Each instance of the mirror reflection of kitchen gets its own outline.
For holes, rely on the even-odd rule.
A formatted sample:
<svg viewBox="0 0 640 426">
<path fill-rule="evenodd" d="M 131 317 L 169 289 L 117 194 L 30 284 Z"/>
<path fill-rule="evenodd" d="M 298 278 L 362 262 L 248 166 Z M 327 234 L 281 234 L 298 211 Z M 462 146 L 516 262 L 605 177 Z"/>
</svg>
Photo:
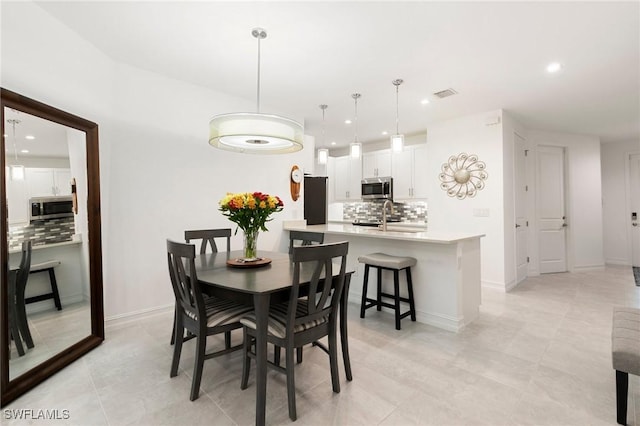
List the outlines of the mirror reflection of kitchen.
<svg viewBox="0 0 640 426">
<path fill-rule="evenodd" d="M 15 287 L 14 310 L 10 309 L 10 349 L 9 378 L 12 380 L 91 334 L 87 223 L 86 133 L 5 107 L 6 182 L 9 232 L 9 269 L 18 272 L 21 262 L 23 241 L 32 241 L 30 269 L 25 284 L 10 273 L 9 285 Z M 21 285 L 24 290 L 24 304 L 19 297 Z M 20 312 L 26 312 L 26 327 L 21 318 Z"/>
</svg>

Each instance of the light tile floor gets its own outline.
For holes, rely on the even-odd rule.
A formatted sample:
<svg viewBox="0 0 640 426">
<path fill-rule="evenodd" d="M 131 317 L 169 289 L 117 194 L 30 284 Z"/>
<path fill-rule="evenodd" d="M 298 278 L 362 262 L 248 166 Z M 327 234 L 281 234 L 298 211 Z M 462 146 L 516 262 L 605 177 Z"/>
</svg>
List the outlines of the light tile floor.
<svg viewBox="0 0 640 426">
<path fill-rule="evenodd" d="M 327 356 L 318 349 L 306 348 L 304 362 L 295 369 L 299 425 L 615 425 L 615 374 L 611 364 L 611 318 L 613 305 L 640 306 L 640 287 L 635 287 L 630 267 L 607 267 L 605 271 L 557 274 L 530 278 L 508 293 L 483 288 L 480 318 L 458 334 L 403 319 L 403 330 L 395 331 L 391 314 L 368 310 L 366 320 L 358 318 L 359 306 L 350 305 L 349 325 L 354 381 L 347 382 L 341 369 L 341 394 L 332 394 Z M 69 409 L 70 420 L 56 420 L 51 424 L 104 425 L 249 425 L 254 423 L 255 387 L 253 376 L 246 391 L 240 391 L 241 364 L 239 352 L 205 362 L 200 398 L 192 403 L 188 399 L 193 363 L 194 341 L 185 344 L 178 377 L 169 378 L 172 346 L 168 345 L 172 316 L 170 312 L 134 324 L 107 328 L 107 340 L 98 348 L 4 409 Z M 268 381 L 267 424 L 292 424 L 288 418 L 285 381 L 282 375 L 270 371 Z M 629 425 L 640 425 L 640 380 L 630 375 Z M 3 410 L 3 424 L 28 423 L 8 420 Z M 221 339 L 210 337 L 210 346 L 221 344 Z M 240 341 L 241 333 L 234 332 L 234 339 Z M 48 424 L 43 419 L 31 424 Z"/>
</svg>

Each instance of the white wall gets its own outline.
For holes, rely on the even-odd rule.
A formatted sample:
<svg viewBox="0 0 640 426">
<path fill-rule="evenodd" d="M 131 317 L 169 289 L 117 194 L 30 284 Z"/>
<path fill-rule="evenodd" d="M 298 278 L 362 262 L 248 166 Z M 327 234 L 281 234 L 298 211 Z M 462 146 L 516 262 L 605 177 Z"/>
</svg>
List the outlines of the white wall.
<svg viewBox="0 0 640 426">
<path fill-rule="evenodd" d="M 543 145 L 550 146 L 560 146 L 565 148 L 566 158 L 567 216 L 568 220 L 567 243 L 568 266 L 570 271 L 585 270 L 604 267 L 602 211 L 602 191 L 600 165 L 600 142 L 598 137 L 534 130 L 529 130 L 528 135 L 529 140 L 535 147 Z M 535 179 L 531 184 L 535 186 Z"/>
<path fill-rule="evenodd" d="M 604 258 L 606 263 L 625 265 L 632 265 L 631 242 L 629 236 L 630 212 L 627 205 L 627 195 L 631 184 L 640 185 L 640 181 L 633 183 L 627 179 L 629 155 L 633 153 L 640 154 L 640 141 L 628 141 L 630 142 L 601 144 L 602 193 L 603 203 Z"/>
<path fill-rule="evenodd" d="M 498 110 L 432 124 L 428 129 L 427 146 L 427 168 L 433 171 L 428 184 L 428 212 L 429 230 L 438 231 L 458 231 L 487 234 L 481 240 L 482 271 L 481 276 L 483 285 L 502 289 L 506 289 L 507 279 L 505 271 L 505 229 L 503 135 L 502 126 L 499 122 L 495 124 L 486 124 L 488 119 L 502 118 L 502 111 Z M 478 155 L 479 160 L 485 162 L 488 175 L 485 188 L 474 198 L 458 199 L 450 197 L 440 187 L 439 174 L 443 163 L 447 162 L 450 156 L 462 153 Z M 474 209 L 488 209 L 489 217 L 474 216 Z"/>
<path fill-rule="evenodd" d="M 233 227 L 217 209 L 217 203 L 227 191 L 261 191 L 279 195 L 285 203 L 284 211 L 275 215 L 268 226 L 271 231 L 260 236 L 259 249 L 284 249 L 286 242 L 281 241 L 283 220 L 303 218 L 302 198 L 293 204 L 289 195 L 289 172 L 293 163 L 311 170 L 314 150 L 313 138 L 306 139 L 305 149 L 297 153 L 278 156 L 258 156 L 237 154 L 214 149 L 208 145 L 208 122 L 213 115 L 224 112 L 254 109 L 255 101 L 236 98 L 130 67 L 114 63 L 31 3 L 2 5 L 2 86 L 96 122 L 100 125 L 100 144 L 105 316 L 112 319 L 171 305 L 173 300 L 166 265 L 166 237 L 182 241 L 184 229 L 207 227 Z M 241 248 L 240 236 L 234 238 L 232 248 Z"/>
</svg>

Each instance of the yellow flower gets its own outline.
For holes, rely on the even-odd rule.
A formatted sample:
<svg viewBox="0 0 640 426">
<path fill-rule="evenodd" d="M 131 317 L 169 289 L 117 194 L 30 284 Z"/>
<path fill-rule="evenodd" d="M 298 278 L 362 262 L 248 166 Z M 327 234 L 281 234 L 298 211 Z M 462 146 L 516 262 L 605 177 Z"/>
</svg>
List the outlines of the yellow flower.
<svg viewBox="0 0 640 426">
<path fill-rule="evenodd" d="M 256 207 L 256 202 L 254 198 L 252 197 L 250 197 L 247 201 L 247 205 L 249 208 L 250 209 L 255 209 Z"/>
<path fill-rule="evenodd" d="M 262 209 L 266 208 L 266 204 L 265 201 L 260 201 L 259 206 L 260 209 Z"/>
</svg>

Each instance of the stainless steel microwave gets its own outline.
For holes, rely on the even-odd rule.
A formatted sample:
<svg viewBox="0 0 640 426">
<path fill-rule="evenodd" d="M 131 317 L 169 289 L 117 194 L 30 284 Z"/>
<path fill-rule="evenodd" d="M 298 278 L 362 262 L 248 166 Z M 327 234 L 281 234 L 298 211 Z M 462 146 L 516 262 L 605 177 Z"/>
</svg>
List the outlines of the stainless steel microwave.
<svg viewBox="0 0 640 426">
<path fill-rule="evenodd" d="M 72 196 L 56 196 L 52 197 L 46 197 L 30 198 L 30 221 L 43 220 L 68 217 L 73 217 L 73 205 Z"/>
<path fill-rule="evenodd" d="M 377 177 L 375 178 L 366 178 L 361 180 L 361 196 L 363 200 L 376 199 L 386 199 L 393 200 L 393 177 Z"/>
</svg>

